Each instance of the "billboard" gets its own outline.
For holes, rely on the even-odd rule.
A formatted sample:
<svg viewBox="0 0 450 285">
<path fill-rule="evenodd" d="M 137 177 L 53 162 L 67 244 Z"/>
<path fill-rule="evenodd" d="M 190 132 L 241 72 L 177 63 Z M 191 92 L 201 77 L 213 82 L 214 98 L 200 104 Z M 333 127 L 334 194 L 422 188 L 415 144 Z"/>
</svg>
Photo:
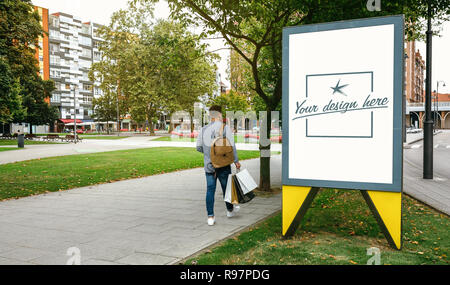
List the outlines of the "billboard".
<svg viewBox="0 0 450 285">
<path fill-rule="evenodd" d="M 283 116 L 282 181 L 283 187 L 282 210 L 282 236 L 292 236 L 320 188 L 353 189 L 361 192 L 391 246 L 397 249 L 401 249 L 401 204 L 403 155 L 402 128 L 403 106 L 404 16 L 390 16 L 283 28 Z"/>
<path fill-rule="evenodd" d="M 284 28 L 283 44 L 283 185 L 289 185 L 401 192 L 402 183 L 402 147 L 403 33 L 403 16 L 396 16 Z"/>
</svg>

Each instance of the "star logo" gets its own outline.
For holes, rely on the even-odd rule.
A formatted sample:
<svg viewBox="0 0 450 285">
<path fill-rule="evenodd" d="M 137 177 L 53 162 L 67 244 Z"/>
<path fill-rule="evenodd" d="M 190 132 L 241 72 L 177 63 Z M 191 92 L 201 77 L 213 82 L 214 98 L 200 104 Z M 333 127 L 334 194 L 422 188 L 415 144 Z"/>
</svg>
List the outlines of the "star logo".
<svg viewBox="0 0 450 285">
<path fill-rule="evenodd" d="M 341 85 L 340 87 L 340 78 L 339 80 L 335 87 L 331 87 L 329 88 L 333 89 L 333 96 L 336 92 L 346 96 L 348 95 L 344 93 L 341 89 L 342 89 L 350 84 Z"/>
</svg>

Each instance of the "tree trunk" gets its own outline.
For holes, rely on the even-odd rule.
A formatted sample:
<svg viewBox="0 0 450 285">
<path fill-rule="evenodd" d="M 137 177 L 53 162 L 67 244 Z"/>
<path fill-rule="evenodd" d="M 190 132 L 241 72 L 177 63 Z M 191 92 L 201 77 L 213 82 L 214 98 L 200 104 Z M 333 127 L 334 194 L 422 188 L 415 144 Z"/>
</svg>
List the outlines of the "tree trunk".
<svg viewBox="0 0 450 285">
<path fill-rule="evenodd" d="M 193 115 L 190 113 L 189 112 L 190 122 L 190 130 L 191 134 L 193 133 L 194 129 Z"/>
<path fill-rule="evenodd" d="M 173 131 L 174 127 L 173 129 L 173 124 L 172 119 L 170 119 L 169 130 L 168 129 L 169 134 Z"/>
<path fill-rule="evenodd" d="M 109 121 L 107 120 L 107 121 L 106 127 L 107 131 L 108 136 L 110 134 L 109 127 Z"/>
<path fill-rule="evenodd" d="M 154 124 L 152 118 L 149 120 L 149 123 L 150 135 L 153 136 L 155 135 L 154 128 Z"/>
<path fill-rule="evenodd" d="M 29 134 L 33 134 L 33 131 L 32 126 L 33 126 L 30 122 L 29 125 Z"/>
<path fill-rule="evenodd" d="M 260 124 L 260 147 L 259 145 L 260 151 L 260 175 L 259 190 L 264 191 L 270 191 L 271 187 L 270 176 L 270 149 L 271 145 L 270 142 L 271 122 L 271 112 L 269 109 L 267 112 L 266 122 Z M 261 145 L 262 133 L 262 128 L 266 128 L 267 133 L 267 137 L 269 144 L 266 146 Z M 262 120 L 259 121 L 262 122 Z"/>
</svg>

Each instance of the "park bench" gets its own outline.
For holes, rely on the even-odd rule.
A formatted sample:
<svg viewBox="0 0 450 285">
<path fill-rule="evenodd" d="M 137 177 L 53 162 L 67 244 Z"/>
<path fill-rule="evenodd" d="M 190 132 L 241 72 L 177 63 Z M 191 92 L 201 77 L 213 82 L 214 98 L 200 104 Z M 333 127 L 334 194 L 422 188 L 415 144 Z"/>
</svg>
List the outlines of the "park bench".
<svg viewBox="0 0 450 285">
<path fill-rule="evenodd" d="M 30 140 L 32 140 L 38 137 L 34 134 L 26 134 L 25 137 L 25 139 Z"/>
<path fill-rule="evenodd" d="M 8 140 L 13 138 L 11 134 L 7 133 L 3 134 L 2 135 L 0 138 L 1 139 L 8 139 Z"/>
<path fill-rule="evenodd" d="M 75 136 L 73 135 L 66 135 L 64 139 L 67 142 L 74 142 L 75 140 Z M 77 134 L 77 141 L 81 141 L 80 142 L 82 141 L 82 137 L 81 139 Z"/>
<path fill-rule="evenodd" d="M 43 137 L 43 140 L 47 140 L 48 141 L 52 140 L 52 141 L 61 139 L 61 137 L 59 135 L 55 134 L 48 134 L 47 136 Z"/>
</svg>

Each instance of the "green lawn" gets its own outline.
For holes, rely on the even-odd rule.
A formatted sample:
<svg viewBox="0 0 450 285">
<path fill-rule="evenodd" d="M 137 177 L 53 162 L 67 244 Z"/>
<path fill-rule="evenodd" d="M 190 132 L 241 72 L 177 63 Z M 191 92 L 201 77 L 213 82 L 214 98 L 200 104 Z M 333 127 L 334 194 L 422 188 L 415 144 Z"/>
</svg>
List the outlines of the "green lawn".
<svg viewBox="0 0 450 285">
<path fill-rule="evenodd" d="M 56 135 L 63 136 L 72 134 L 74 133 L 39 133 L 35 135 L 40 136 L 46 136 L 50 134 L 54 134 Z M 78 134 L 81 135 L 102 135 L 105 133 L 85 133 L 83 134 Z"/>
<path fill-rule="evenodd" d="M 4 151 L 17 150 L 20 148 L 16 147 L 0 147 L 0 152 Z"/>
<path fill-rule="evenodd" d="M 192 138 L 173 136 L 163 136 L 165 137 L 161 137 L 151 140 L 158 141 L 172 141 L 191 142 L 196 142 L 197 139 L 196 138 Z M 235 135 L 234 137 L 234 141 L 237 143 L 246 143 L 245 138 L 241 135 Z M 254 139 L 250 139 L 249 138 L 248 143 L 258 144 L 258 140 Z M 273 141 L 272 144 L 274 143 Z"/>
<path fill-rule="evenodd" d="M 399 251 L 390 248 L 364 200 L 358 191 L 340 191 L 328 189 L 320 191 L 306 215 L 299 229 L 292 239 L 283 239 L 281 235 L 281 213 L 271 218 L 234 238 L 229 239 L 217 247 L 187 261 L 186 264 L 192 264 L 194 260 L 199 264 L 299 264 L 303 265 L 328 264 L 366 264 L 370 256 L 367 256 L 367 248 L 376 247 L 381 250 L 381 264 L 450 264 L 450 217 L 437 212 L 425 205 L 405 195 L 403 199 L 403 249 Z"/>
<path fill-rule="evenodd" d="M 44 158 L 37 160 L 33 160 L 0 165 L 0 200 L 10 198 L 27 196 L 52 191 L 64 190 L 79 187 L 133 178 L 203 166 L 203 156 L 193 148 L 176 148 L 162 147 L 156 148 L 139 149 L 66 156 Z M 259 151 L 237 151 L 241 160 L 259 157 Z"/>
<path fill-rule="evenodd" d="M 112 140 L 116 140 L 121 139 L 128 138 L 128 136 L 106 136 L 108 135 L 102 136 L 94 136 L 86 135 L 88 136 L 82 135 L 80 135 L 80 138 L 85 139 L 95 139 Z"/>
<path fill-rule="evenodd" d="M 54 144 L 61 143 L 61 142 L 43 141 L 25 140 L 24 143 L 26 145 L 47 144 Z M 16 145 L 17 147 L 17 140 L 0 140 L 0 146 L 3 145 Z"/>
</svg>

